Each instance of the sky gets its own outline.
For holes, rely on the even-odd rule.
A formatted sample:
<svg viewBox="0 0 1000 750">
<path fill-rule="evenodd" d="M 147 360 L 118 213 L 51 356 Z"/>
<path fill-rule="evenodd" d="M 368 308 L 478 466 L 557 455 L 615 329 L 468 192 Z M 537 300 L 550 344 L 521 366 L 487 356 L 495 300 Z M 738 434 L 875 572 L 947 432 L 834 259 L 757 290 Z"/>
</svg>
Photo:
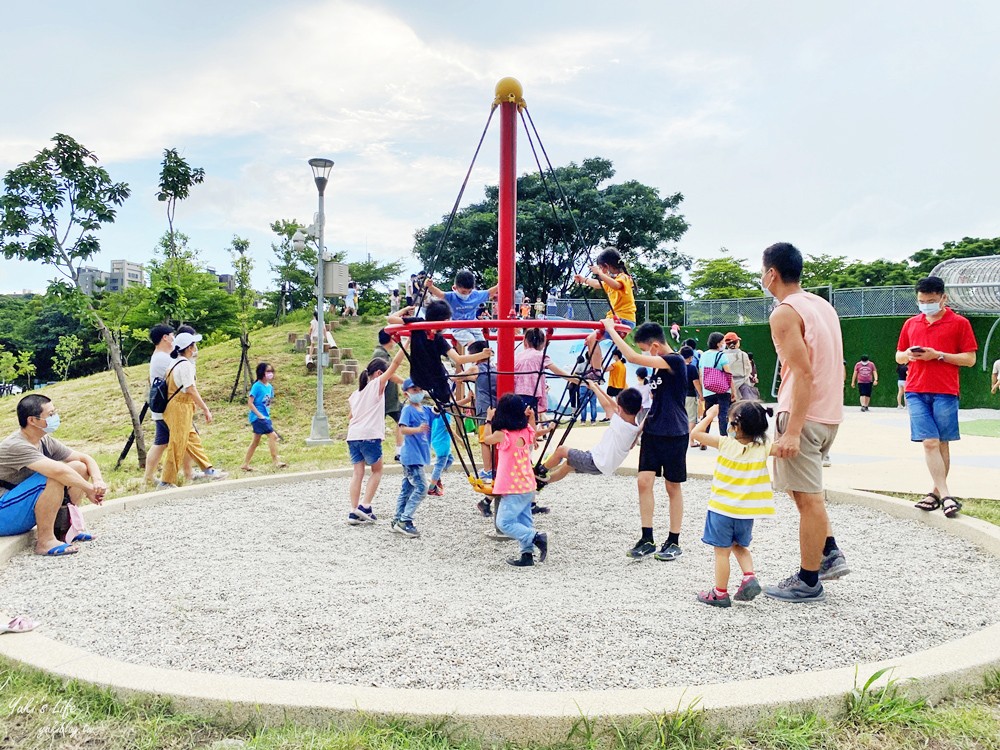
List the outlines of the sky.
<svg viewBox="0 0 1000 750">
<path fill-rule="evenodd" d="M 402 260 L 414 272 L 413 234 L 450 212 L 486 121 L 498 79 L 515 76 L 550 157 L 558 165 L 600 155 L 615 163 L 615 182 L 633 179 L 685 197 L 681 210 L 691 227 L 677 248 L 696 258 L 712 258 L 724 246 L 756 268 L 762 248 L 776 241 L 793 241 L 804 253 L 897 259 L 953 239 L 1000 236 L 1000 96 L 1000 57 L 995 51 L 1000 5 L 994 2 L 901 0 L 812 3 L 784 0 L 731 3 L 649 0 L 617 4 L 589 0 L 505 3 L 317 0 L 138 3 L 133 0 L 51 1 L 6 4 L 0 29 L 0 58 L 7 73 L 0 81 L 0 175 L 32 157 L 58 132 L 69 134 L 96 153 L 114 180 L 130 183 L 132 196 L 100 233 L 101 253 L 90 263 L 107 271 L 113 258 L 147 261 L 167 226 L 164 206 L 154 198 L 164 148 L 175 148 L 207 177 L 177 209 L 176 226 L 220 273 L 231 270 L 228 248 L 234 235 L 250 239 L 256 287 L 270 288 L 271 222 L 280 218 L 311 222 L 318 196 L 306 160 L 317 155 L 336 161 L 326 193 L 326 245 L 353 260 Z M 0 293 L 44 288 L 54 271 L 39 264 L 0 259 Z M 493 123 L 462 203 L 480 200 L 483 186 L 497 181 L 499 127 Z M 518 172 L 532 171 L 530 151 L 522 138 Z"/>
</svg>

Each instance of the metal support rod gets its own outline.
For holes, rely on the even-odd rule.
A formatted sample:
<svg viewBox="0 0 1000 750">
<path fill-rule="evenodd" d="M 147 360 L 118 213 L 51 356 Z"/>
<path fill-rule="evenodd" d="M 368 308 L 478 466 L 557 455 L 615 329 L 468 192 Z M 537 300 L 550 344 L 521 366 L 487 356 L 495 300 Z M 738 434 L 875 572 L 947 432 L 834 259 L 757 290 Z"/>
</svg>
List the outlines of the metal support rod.
<svg viewBox="0 0 1000 750">
<path fill-rule="evenodd" d="M 327 180 L 325 175 L 315 179 L 318 191 L 317 238 L 317 281 L 316 286 L 317 304 L 316 308 L 317 316 L 316 368 L 317 376 L 316 411 L 312 421 L 310 437 L 306 441 L 307 445 L 323 445 L 332 443 L 329 432 L 329 423 L 324 406 L 323 390 L 326 339 L 325 322 L 324 257 L 325 247 L 325 220 L 324 197 Z M 329 162 L 330 167 L 334 164 Z"/>
<path fill-rule="evenodd" d="M 516 169 L 517 103 L 506 101 L 499 105 L 501 110 L 499 197 L 498 224 L 498 319 L 507 319 L 512 311 L 516 278 L 515 261 L 516 217 Z M 497 364 L 500 373 L 511 373 L 514 368 L 514 349 L 515 333 L 513 329 L 501 328 L 498 332 Z M 497 384 L 498 396 L 513 392 L 513 374 L 499 374 Z"/>
</svg>

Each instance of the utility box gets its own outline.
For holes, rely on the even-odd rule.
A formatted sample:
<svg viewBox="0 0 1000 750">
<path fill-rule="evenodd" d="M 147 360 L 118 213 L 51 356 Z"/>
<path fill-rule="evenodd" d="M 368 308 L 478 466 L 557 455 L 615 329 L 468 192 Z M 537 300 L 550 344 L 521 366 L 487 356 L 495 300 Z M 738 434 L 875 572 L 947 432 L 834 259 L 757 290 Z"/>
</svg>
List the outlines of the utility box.
<svg viewBox="0 0 1000 750">
<path fill-rule="evenodd" d="M 348 265 L 331 261 L 324 261 L 323 265 L 324 269 L 324 295 L 328 297 L 343 296 L 347 294 L 349 278 Z"/>
</svg>

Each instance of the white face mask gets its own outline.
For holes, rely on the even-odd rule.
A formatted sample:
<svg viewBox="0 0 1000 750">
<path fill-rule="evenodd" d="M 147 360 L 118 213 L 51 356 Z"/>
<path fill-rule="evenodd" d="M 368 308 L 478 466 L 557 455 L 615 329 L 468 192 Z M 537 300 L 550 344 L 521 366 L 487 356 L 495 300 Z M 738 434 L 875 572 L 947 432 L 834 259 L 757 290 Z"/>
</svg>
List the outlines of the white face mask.
<svg viewBox="0 0 1000 750">
<path fill-rule="evenodd" d="M 766 284 L 763 279 L 764 275 L 766 275 L 767 271 L 765 271 L 761 278 L 760 283 L 761 288 L 766 298 L 773 298 L 774 294 L 767 288 Z"/>
<path fill-rule="evenodd" d="M 918 308 L 920 312 L 928 316 L 934 316 L 942 310 L 941 302 L 929 302 L 927 303 L 918 303 Z"/>
<path fill-rule="evenodd" d="M 462 293 L 456 290 L 454 290 L 455 295 L 462 301 L 468 301 L 471 296 L 471 291 L 468 293 Z"/>
<path fill-rule="evenodd" d="M 49 416 L 46 420 L 46 425 L 42 430 L 47 434 L 51 434 L 55 432 L 60 425 L 60 418 L 57 413 Z"/>
</svg>

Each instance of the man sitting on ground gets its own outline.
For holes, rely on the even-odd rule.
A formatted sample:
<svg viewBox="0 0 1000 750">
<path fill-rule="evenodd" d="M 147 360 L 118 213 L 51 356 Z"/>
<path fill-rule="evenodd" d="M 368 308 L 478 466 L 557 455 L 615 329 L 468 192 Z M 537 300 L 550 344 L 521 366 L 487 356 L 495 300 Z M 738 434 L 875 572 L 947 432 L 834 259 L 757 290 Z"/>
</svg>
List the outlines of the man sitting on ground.
<svg viewBox="0 0 1000 750">
<path fill-rule="evenodd" d="M 54 524 L 66 490 L 73 504 L 79 504 L 84 496 L 96 504 L 102 504 L 107 488 L 96 461 L 88 455 L 70 449 L 52 436 L 61 421 L 53 403 L 47 396 L 32 394 L 21 399 L 16 408 L 20 428 L 0 443 L 0 523 L 0 536 L 20 535 L 37 525 L 36 555 L 60 556 L 79 552 L 72 539 L 63 544 L 55 537 Z"/>
</svg>

